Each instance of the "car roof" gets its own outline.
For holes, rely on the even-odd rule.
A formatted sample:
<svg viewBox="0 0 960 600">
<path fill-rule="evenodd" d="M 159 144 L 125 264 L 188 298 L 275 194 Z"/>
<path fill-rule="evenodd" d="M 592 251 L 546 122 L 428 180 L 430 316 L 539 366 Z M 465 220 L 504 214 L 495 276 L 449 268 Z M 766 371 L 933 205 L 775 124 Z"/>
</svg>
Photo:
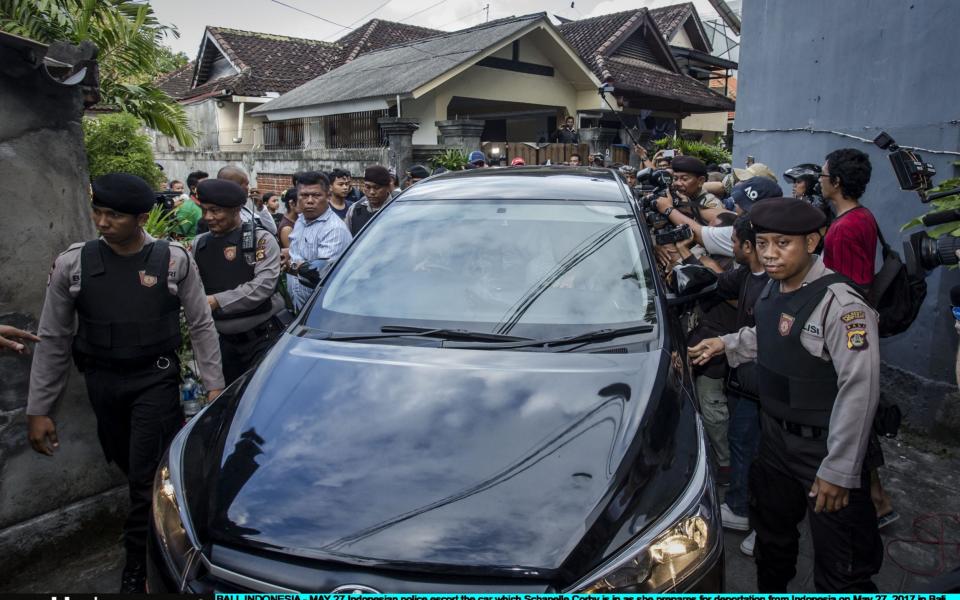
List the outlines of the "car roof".
<svg viewBox="0 0 960 600">
<path fill-rule="evenodd" d="M 482 168 L 463 171 L 451 171 L 422 180 L 395 198 L 399 202 L 430 200 L 501 199 L 599 201 L 627 204 L 628 200 L 615 173 L 611 169 L 591 167 L 541 166 L 528 167 Z"/>
</svg>

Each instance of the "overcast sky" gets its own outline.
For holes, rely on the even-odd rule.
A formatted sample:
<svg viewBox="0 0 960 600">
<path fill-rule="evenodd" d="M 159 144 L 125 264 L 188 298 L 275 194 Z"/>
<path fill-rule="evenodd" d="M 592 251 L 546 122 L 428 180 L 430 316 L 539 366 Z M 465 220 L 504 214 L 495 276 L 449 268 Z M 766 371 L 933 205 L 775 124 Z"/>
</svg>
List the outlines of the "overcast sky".
<svg viewBox="0 0 960 600">
<path fill-rule="evenodd" d="M 161 23 L 176 25 L 181 35 L 179 39 L 169 38 L 166 43 L 175 50 L 185 52 L 191 59 L 195 58 L 205 26 L 209 25 L 313 39 L 332 41 L 348 33 L 350 27 L 355 27 L 373 18 L 379 18 L 450 31 L 482 23 L 486 18 L 485 6 L 489 3 L 489 19 L 493 19 L 542 11 L 568 18 L 576 19 L 643 7 L 654 7 L 676 4 L 683 0 L 577 0 L 571 9 L 571 0 L 352 0 L 348 1 L 314 0 L 278 0 L 315 16 L 311 16 L 270 0 L 155 0 L 151 3 Z M 702 19 L 716 18 L 716 13 L 707 0 L 693 0 Z M 328 23 L 318 17 L 337 23 Z"/>
</svg>

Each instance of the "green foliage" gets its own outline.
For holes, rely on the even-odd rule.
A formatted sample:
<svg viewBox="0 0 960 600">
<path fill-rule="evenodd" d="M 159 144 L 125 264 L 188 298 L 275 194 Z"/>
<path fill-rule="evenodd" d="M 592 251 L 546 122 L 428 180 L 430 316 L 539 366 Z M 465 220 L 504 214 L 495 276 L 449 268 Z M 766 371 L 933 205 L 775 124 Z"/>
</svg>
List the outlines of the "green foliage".
<svg viewBox="0 0 960 600">
<path fill-rule="evenodd" d="M 154 80 L 186 58 L 177 55 L 161 43 L 167 35 L 180 36 L 175 28 L 158 22 L 149 4 L 127 0 L 0 0 L 0 30 L 47 43 L 63 40 L 77 44 L 86 40 L 92 41 L 99 49 L 98 57 L 102 103 L 134 115 L 150 127 L 175 138 L 183 145 L 192 145 L 194 136 L 182 107 L 153 84 Z"/>
<path fill-rule="evenodd" d="M 715 164 L 732 163 L 732 154 L 720 145 L 714 145 L 696 141 L 685 140 L 681 138 L 664 137 L 653 142 L 657 149 L 671 149 L 680 150 L 683 155 L 692 156 L 698 158 L 707 164 Z"/>
<path fill-rule="evenodd" d="M 175 211 L 165 211 L 162 206 L 156 205 L 151 209 L 146 222 L 143 227 L 145 231 L 155 238 L 160 239 L 165 239 L 170 237 L 178 223 L 175 215 Z"/>
<path fill-rule="evenodd" d="M 451 171 L 460 170 L 468 164 L 468 156 L 462 151 L 458 149 L 449 149 L 442 153 L 432 158 L 429 162 L 433 168 L 443 167 Z"/>
<path fill-rule="evenodd" d="M 931 207 L 927 214 L 943 210 L 960 209 L 960 194 L 955 194 L 930 202 Z M 952 222 L 937 226 L 926 230 L 928 235 L 933 238 L 937 238 L 948 234 L 956 237 L 960 237 L 960 223 L 956 222 Z M 931 190 L 931 193 L 947 190 L 960 187 L 960 178 L 954 178 L 942 182 L 941 184 Z M 903 230 L 916 226 L 922 226 L 922 215 L 907 223 L 900 229 Z M 960 162 L 953 164 L 960 165 Z"/>
<path fill-rule="evenodd" d="M 133 174 L 141 177 L 156 189 L 162 189 L 164 182 L 163 174 L 155 164 L 149 137 L 140 131 L 141 124 L 133 115 L 126 113 L 117 113 L 96 118 L 83 118 L 83 126 L 85 143 L 91 179 L 107 173 L 120 172 Z"/>
</svg>

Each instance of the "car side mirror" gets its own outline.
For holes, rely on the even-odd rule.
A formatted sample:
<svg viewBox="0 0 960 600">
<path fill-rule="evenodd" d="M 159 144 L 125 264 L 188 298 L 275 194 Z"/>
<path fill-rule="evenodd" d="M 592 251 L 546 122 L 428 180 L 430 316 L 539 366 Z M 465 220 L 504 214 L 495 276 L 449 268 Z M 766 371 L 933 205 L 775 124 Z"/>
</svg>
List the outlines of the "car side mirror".
<svg viewBox="0 0 960 600">
<path fill-rule="evenodd" d="M 673 268 L 669 286 L 671 292 L 667 296 L 668 306 L 680 305 L 689 303 L 715 292 L 718 282 L 718 278 L 715 272 L 708 268 L 701 265 L 679 265 Z"/>
</svg>

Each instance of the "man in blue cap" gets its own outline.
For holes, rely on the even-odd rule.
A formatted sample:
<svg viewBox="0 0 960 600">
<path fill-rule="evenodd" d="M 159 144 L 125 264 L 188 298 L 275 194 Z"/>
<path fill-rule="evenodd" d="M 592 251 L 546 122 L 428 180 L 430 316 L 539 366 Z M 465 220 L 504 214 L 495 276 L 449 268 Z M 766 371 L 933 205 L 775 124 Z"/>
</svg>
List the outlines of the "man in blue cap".
<svg viewBox="0 0 960 600">
<path fill-rule="evenodd" d="M 54 260 L 38 328 L 39 339 L 32 366 L 27 408 L 29 442 L 35 451 L 51 457 L 59 447 L 57 428 L 51 416 L 67 382 L 71 355 L 84 376 L 96 419 L 100 442 L 108 462 L 115 462 L 128 477 L 130 509 L 124 528 L 126 562 L 121 581 L 121 593 L 144 592 L 147 532 L 154 474 L 165 449 L 183 423 L 179 392 L 180 309 L 184 309 L 194 353 L 210 401 L 224 388 L 217 335 L 197 268 L 189 253 L 179 244 L 153 238 L 142 228 L 155 201 L 155 193 L 142 178 L 118 172 L 100 177 L 92 182 L 92 216 L 101 238 L 72 245 Z"/>
<path fill-rule="evenodd" d="M 472 152 L 471 152 L 468 158 L 468 168 L 483 168 L 487 167 L 486 161 L 486 157 L 482 151 L 477 150 Z"/>
</svg>

